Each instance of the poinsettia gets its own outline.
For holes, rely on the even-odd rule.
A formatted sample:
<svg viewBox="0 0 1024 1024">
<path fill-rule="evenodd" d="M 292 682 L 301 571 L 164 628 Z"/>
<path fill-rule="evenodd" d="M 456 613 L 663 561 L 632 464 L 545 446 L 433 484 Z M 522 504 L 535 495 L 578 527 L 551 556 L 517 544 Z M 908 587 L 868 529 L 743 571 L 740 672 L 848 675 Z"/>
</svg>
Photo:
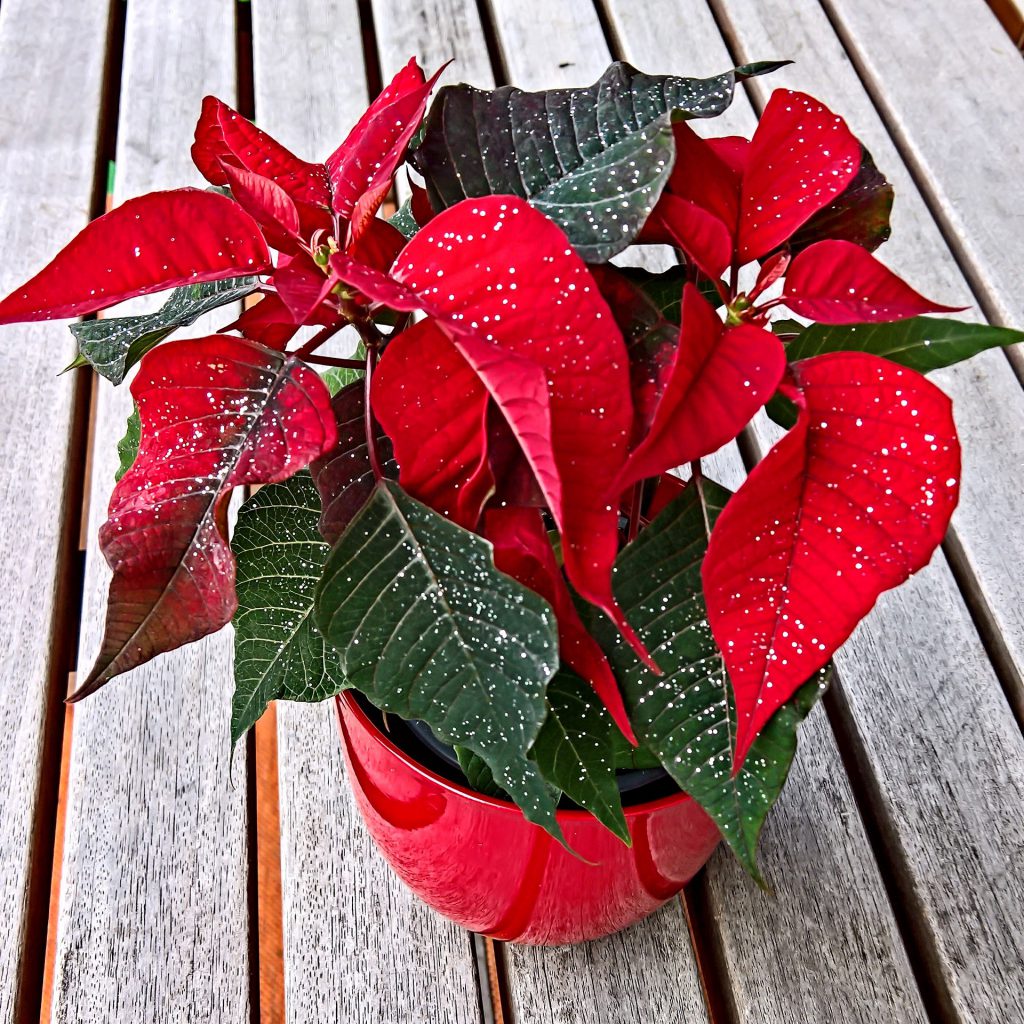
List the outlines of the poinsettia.
<svg viewBox="0 0 1024 1024">
<path fill-rule="evenodd" d="M 382 711 L 422 721 L 454 749 L 469 781 L 512 797 L 529 819 L 562 839 L 556 804 L 564 793 L 628 841 L 615 768 L 653 763 L 702 806 L 755 877 L 757 834 L 788 773 L 797 727 L 824 686 L 829 660 L 879 596 L 928 563 L 957 503 L 961 457 L 948 399 L 920 374 L 1021 337 L 1020 333 L 921 315 L 949 310 L 922 296 L 872 255 L 888 235 L 892 188 L 842 119 L 804 93 L 775 92 L 752 139 L 698 137 L 686 121 L 722 112 L 737 81 L 778 65 L 752 64 L 706 80 L 646 75 L 616 63 L 591 87 L 539 93 L 449 87 L 425 110 L 433 84 L 411 60 L 324 162 L 301 159 L 218 99 L 204 100 L 192 154 L 213 190 L 182 189 L 129 200 L 85 229 L 45 269 L 0 302 L 0 322 L 82 316 L 135 296 L 174 289 L 157 311 L 74 324 L 81 360 L 117 384 L 133 371 L 134 411 L 100 545 L 113 570 L 106 631 L 96 664 L 77 695 L 234 619 L 237 650 L 231 737 L 237 740 L 273 699 L 319 700 L 354 686 Z M 702 459 L 736 438 L 764 407 L 787 431 L 734 495 L 705 477 Z M 660 275 L 607 262 L 634 241 L 673 244 L 680 262 Z M 215 335 L 166 341 L 205 313 L 257 291 L 262 296 Z M 425 179 L 389 222 L 378 213 L 404 163 Z M 325 356 L 320 346 L 346 326 L 361 339 L 353 357 Z M 242 506 L 231 538 L 226 509 L 233 490 L 263 484 Z M 772 321 L 781 306 L 815 324 Z M 740 270 L 759 262 L 753 286 L 741 291 Z"/>
</svg>

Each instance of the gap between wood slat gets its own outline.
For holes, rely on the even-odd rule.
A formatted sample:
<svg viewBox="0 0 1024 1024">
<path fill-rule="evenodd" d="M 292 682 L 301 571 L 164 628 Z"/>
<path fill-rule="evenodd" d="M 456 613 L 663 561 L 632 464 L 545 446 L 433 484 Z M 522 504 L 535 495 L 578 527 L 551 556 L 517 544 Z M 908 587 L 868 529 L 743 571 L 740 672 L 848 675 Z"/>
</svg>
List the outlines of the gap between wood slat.
<svg viewBox="0 0 1024 1024">
<path fill-rule="evenodd" d="M 708 891 L 706 868 L 702 868 L 686 887 L 679 898 L 690 936 L 709 1024 L 738 1024 L 740 1017 L 736 1006 L 726 957 L 721 944 L 720 932 L 713 922 Z"/>
<path fill-rule="evenodd" d="M 41 777 L 31 844 L 23 963 L 15 1015 L 18 1024 L 33 1024 L 49 1020 L 59 904 L 60 872 L 63 852 L 65 796 L 70 759 L 72 714 L 65 701 L 77 665 L 82 609 L 85 557 L 85 528 L 89 457 L 93 428 L 95 374 L 89 369 L 74 370 L 67 464 L 68 473 L 62 515 L 62 536 L 58 547 L 55 611 L 51 625 L 50 658 L 40 760 Z M 90 208 L 91 220 L 107 211 L 108 164 L 116 143 L 119 97 L 127 5 L 113 1 L 109 8 L 101 100 L 98 117 L 98 142 Z"/>
<path fill-rule="evenodd" d="M 943 544 L 943 549 L 958 589 L 1008 704 L 1019 727 L 1024 731 L 1024 682 L 1004 639 L 984 591 L 967 557 L 954 527 L 950 527 Z M 830 10 L 830 0 L 819 0 L 837 37 L 847 54 L 868 96 L 922 195 L 927 208 L 986 319 L 993 323 L 1002 322 L 986 306 L 982 292 L 976 287 L 961 253 L 950 239 L 950 234 L 926 185 L 886 114 L 884 106 L 877 102 L 874 92 L 857 56 Z M 720 0 L 706 0 L 733 60 L 742 63 L 743 50 Z M 741 453 L 749 470 L 760 459 L 760 453 L 749 427 L 739 439 Z M 1024 357 L 1011 350 L 1002 350 L 1024 386 Z M 756 89 L 750 82 L 744 82 L 744 88 L 756 113 L 760 118 L 762 107 Z"/>
<path fill-rule="evenodd" d="M 1024 14 L 1013 0 L 987 0 L 988 5 L 1017 48 L 1024 53 Z"/>
<path fill-rule="evenodd" d="M 382 91 L 384 86 L 371 0 L 358 0 L 358 14 L 361 31 L 367 94 L 371 101 Z"/>
<path fill-rule="evenodd" d="M 496 21 L 490 0 L 477 0 L 477 7 L 488 58 L 491 65 L 495 88 L 510 84 L 508 68 L 501 47 L 496 26 Z"/>
</svg>

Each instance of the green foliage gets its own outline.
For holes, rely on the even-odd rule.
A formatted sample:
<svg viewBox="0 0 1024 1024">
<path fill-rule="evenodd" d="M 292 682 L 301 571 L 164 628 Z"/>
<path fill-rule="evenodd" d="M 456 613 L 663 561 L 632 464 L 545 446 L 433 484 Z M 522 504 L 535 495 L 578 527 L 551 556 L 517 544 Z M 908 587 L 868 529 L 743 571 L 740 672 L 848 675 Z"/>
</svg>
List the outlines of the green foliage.
<svg viewBox="0 0 1024 1024">
<path fill-rule="evenodd" d="M 329 548 L 318 531 L 320 508 L 319 496 L 307 470 L 282 482 L 263 486 L 241 506 L 232 542 L 237 561 L 238 609 L 233 619 L 235 650 L 235 690 L 232 704 L 231 735 L 234 743 L 259 719 L 271 700 L 320 701 L 341 691 L 346 686 L 339 656 L 324 640 L 314 619 L 313 598 Z"/>
<path fill-rule="evenodd" d="M 613 720 L 587 683 L 567 669 L 557 674 L 547 688 L 548 715 L 532 749 L 532 755 L 545 779 L 590 813 L 627 844 L 631 842 L 616 781 L 614 737 L 618 732 Z"/>
<path fill-rule="evenodd" d="M 735 742 L 735 714 L 730 683 L 706 618 L 700 575 L 709 530 L 730 495 L 728 491 L 705 479 L 698 486 L 692 483 L 620 554 L 615 571 L 615 596 L 665 674 L 659 678 L 640 663 L 603 618 L 596 624 L 618 674 L 637 738 L 655 754 L 674 780 L 708 812 L 745 868 L 757 879 L 756 846 L 761 827 L 785 780 L 795 749 L 795 728 L 821 690 L 817 681 L 805 687 L 774 717 L 749 754 L 738 777 L 731 774 Z"/>
<path fill-rule="evenodd" d="M 631 243 L 656 203 L 669 176 L 674 158 L 671 120 L 715 116 L 730 106 L 736 81 L 778 69 L 779 63 L 752 64 L 709 79 L 646 75 L 623 63 L 615 63 L 590 87 L 529 93 L 508 86 L 486 91 L 462 84 L 441 89 L 427 117 L 423 137 L 412 158 L 425 179 L 431 204 L 438 212 L 470 196 L 512 194 L 528 200 L 562 227 L 580 254 L 591 263 L 605 261 Z"/>
<path fill-rule="evenodd" d="M 413 213 L 411 200 L 407 199 L 397 211 L 388 219 L 389 223 L 401 232 L 406 239 L 412 238 L 420 228 Z"/>
<path fill-rule="evenodd" d="M 132 411 L 127 419 L 125 433 L 117 444 L 117 451 L 119 458 L 119 465 L 115 475 L 115 481 L 119 481 L 131 467 L 137 457 L 141 436 L 141 424 L 137 406 L 133 405 Z"/>
<path fill-rule="evenodd" d="M 151 349 L 180 327 L 191 325 L 202 315 L 226 304 L 239 300 L 254 291 L 259 278 L 247 276 L 175 288 L 162 307 L 152 314 L 81 322 L 69 325 L 79 345 L 79 355 L 67 369 L 90 365 L 101 375 L 116 385 L 121 383 L 128 371 Z"/>
<path fill-rule="evenodd" d="M 527 754 L 541 729 L 547 708 L 544 692 L 558 665 L 557 631 L 551 609 L 538 596 L 494 568 L 490 545 L 407 496 L 395 483 L 383 481 L 331 550 L 316 597 L 317 620 L 325 637 L 340 654 L 344 677 L 382 711 L 425 721 L 442 741 L 470 749 L 485 761 L 497 782 L 521 808 L 525 816 L 561 838 L 555 815 L 556 798 Z"/>
</svg>

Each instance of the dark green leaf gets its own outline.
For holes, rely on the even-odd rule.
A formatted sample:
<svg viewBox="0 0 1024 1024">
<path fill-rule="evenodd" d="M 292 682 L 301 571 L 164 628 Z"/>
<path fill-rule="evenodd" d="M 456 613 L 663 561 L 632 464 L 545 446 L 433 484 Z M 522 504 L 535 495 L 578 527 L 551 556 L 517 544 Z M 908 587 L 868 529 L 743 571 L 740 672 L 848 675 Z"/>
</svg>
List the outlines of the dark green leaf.
<svg viewBox="0 0 1024 1024">
<path fill-rule="evenodd" d="M 313 598 L 329 548 L 319 534 L 320 505 L 317 491 L 307 470 L 282 482 L 263 486 L 241 506 L 231 545 L 237 560 L 236 588 L 239 606 L 233 620 L 235 644 L 235 690 L 232 704 L 231 739 L 236 742 L 259 718 L 271 700 L 321 701 L 346 687 L 339 657 L 324 641 L 314 618 Z"/>
<path fill-rule="evenodd" d="M 528 93 L 510 86 L 484 91 L 463 84 L 442 89 L 429 109 L 422 141 L 412 158 L 425 179 L 431 204 L 437 212 L 471 196 L 512 194 L 528 200 L 562 227 L 581 255 L 590 262 L 604 262 L 631 243 L 659 197 L 675 159 L 670 120 L 715 116 L 730 106 L 736 81 L 777 69 L 781 63 L 764 63 L 742 67 L 707 80 L 642 74 L 623 62 L 612 64 L 596 83 L 588 87 Z"/>
<path fill-rule="evenodd" d="M 490 769 L 482 758 L 464 747 L 457 746 L 453 748 L 461 768 L 471 789 L 484 795 L 497 799 L 508 800 L 507 794 L 495 783 Z"/>
<path fill-rule="evenodd" d="M 915 317 L 899 321 L 842 326 L 815 324 L 802 331 L 799 336 L 787 343 L 787 359 L 792 362 L 827 352 L 847 350 L 868 352 L 924 373 L 939 369 L 969 358 L 990 348 L 1005 347 L 1024 342 L 1024 332 L 985 324 L 963 322 L 941 318 Z"/>
<path fill-rule="evenodd" d="M 257 277 L 240 277 L 176 288 L 158 311 L 146 315 L 87 321 L 69 325 L 79 345 L 79 355 L 69 368 L 91 364 L 96 372 L 116 385 L 122 382 L 127 372 L 151 349 L 178 328 L 192 324 L 202 315 L 226 304 L 239 300 L 254 291 L 258 283 Z"/>
<path fill-rule="evenodd" d="M 397 211 L 387 221 L 402 233 L 408 240 L 416 234 L 420 227 L 416 220 L 412 210 L 412 199 L 407 199 Z"/>
<path fill-rule="evenodd" d="M 545 690 L 558 665 L 557 631 L 551 609 L 541 598 L 494 568 L 490 545 L 409 497 L 393 482 L 383 481 L 344 532 L 330 554 L 316 596 L 317 619 L 327 640 L 341 653 L 344 676 L 381 710 L 426 722 L 441 741 L 470 749 L 488 764 L 496 780 L 530 819 L 562 839 L 555 815 L 556 801 L 528 754 L 546 715 Z"/>
<path fill-rule="evenodd" d="M 615 746 L 613 738 L 618 729 L 590 686 L 568 670 L 562 670 L 550 683 L 547 690 L 548 714 L 531 753 L 545 779 L 594 816 L 627 844 L 631 843 L 615 775 Z"/>
<path fill-rule="evenodd" d="M 133 408 L 126 422 L 126 431 L 122 438 L 118 441 L 117 448 L 119 459 L 119 465 L 115 475 L 115 481 L 120 481 L 121 477 L 130 469 L 138 453 L 141 435 L 141 424 L 137 407 L 133 403 Z"/>
<path fill-rule="evenodd" d="M 795 727 L 802 715 L 793 703 L 808 698 L 804 690 L 773 718 L 756 753 L 752 750 L 737 778 L 732 776 L 735 722 L 731 686 L 707 621 L 700 574 L 709 531 L 730 493 L 705 479 L 699 487 L 691 483 L 620 555 L 615 570 L 615 592 L 621 606 L 665 674 L 659 678 L 642 666 L 603 619 L 598 625 L 619 678 L 637 737 L 656 754 L 666 770 L 710 815 L 745 868 L 757 879 L 756 840 L 768 811 L 781 790 L 795 749 Z"/>
</svg>

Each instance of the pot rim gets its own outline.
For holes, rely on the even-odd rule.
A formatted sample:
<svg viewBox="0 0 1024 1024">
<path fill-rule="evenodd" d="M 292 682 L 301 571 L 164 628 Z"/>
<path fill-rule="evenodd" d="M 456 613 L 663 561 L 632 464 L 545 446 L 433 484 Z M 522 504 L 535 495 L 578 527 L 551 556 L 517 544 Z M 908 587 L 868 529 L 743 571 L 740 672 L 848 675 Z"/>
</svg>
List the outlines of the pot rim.
<svg viewBox="0 0 1024 1024">
<path fill-rule="evenodd" d="M 376 742 L 384 747 L 414 773 L 442 788 L 456 792 L 461 796 L 483 805 L 522 817 L 522 811 L 513 803 L 481 794 L 444 777 L 421 764 L 383 733 L 366 714 L 352 695 L 352 689 L 347 689 L 336 695 L 336 712 L 341 726 L 341 703 L 370 733 Z M 638 818 L 679 802 L 693 798 L 681 790 L 648 802 L 623 807 L 626 820 Z M 569 822 L 598 821 L 593 815 L 584 809 L 556 809 L 556 818 Z"/>
</svg>

